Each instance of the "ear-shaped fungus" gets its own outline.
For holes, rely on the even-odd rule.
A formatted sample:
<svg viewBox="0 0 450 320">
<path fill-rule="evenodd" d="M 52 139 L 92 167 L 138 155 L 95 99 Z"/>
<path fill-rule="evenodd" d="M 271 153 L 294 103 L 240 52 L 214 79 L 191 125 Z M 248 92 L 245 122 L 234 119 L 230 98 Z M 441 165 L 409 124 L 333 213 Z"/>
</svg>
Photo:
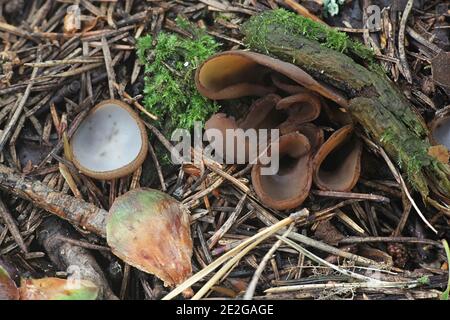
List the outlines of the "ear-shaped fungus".
<svg viewBox="0 0 450 320">
<path fill-rule="evenodd" d="M 283 110 L 287 112 L 288 116 L 287 120 L 279 126 L 281 133 L 283 134 L 296 131 L 300 129 L 303 124 L 310 122 L 318 118 L 320 114 L 321 110 L 321 103 L 319 98 L 315 95 L 310 93 L 304 92 L 305 93 L 300 93 L 281 99 L 277 104 L 276 108 L 279 110 Z"/>
<path fill-rule="evenodd" d="M 216 129 L 223 135 L 223 144 L 221 149 L 219 148 L 215 150 L 222 157 L 226 156 L 226 146 L 230 146 L 226 132 L 228 130 L 233 130 L 234 138 L 233 144 L 234 148 L 234 160 L 237 160 L 238 156 L 242 156 L 241 160 L 248 162 L 254 159 L 258 156 L 257 151 L 250 154 L 249 142 L 245 135 L 243 130 L 252 129 L 272 129 L 276 128 L 286 119 L 286 115 L 276 110 L 276 105 L 281 99 L 278 95 L 272 94 L 268 94 L 268 95 L 254 101 L 251 106 L 248 115 L 242 120 L 237 122 L 233 117 L 229 117 L 223 113 L 214 114 L 205 124 L 205 135 L 209 142 L 213 142 L 214 138 L 214 134 L 210 129 Z M 238 155 L 238 147 L 240 147 L 243 142 L 245 145 L 245 155 Z"/>
<path fill-rule="evenodd" d="M 260 98 L 253 102 L 247 115 L 244 120 L 238 121 L 239 127 L 245 130 L 248 129 L 273 129 L 278 127 L 286 118 L 286 116 L 276 110 L 276 105 L 281 99 L 281 97 L 275 94 L 269 94 L 261 98 Z"/>
<path fill-rule="evenodd" d="M 271 79 L 274 85 L 279 89 L 291 95 L 294 95 L 300 93 L 307 92 L 308 90 L 301 86 L 297 83 L 291 80 L 287 77 L 281 74 L 277 73 L 272 73 L 271 75 Z"/>
<path fill-rule="evenodd" d="M 261 160 L 252 168 L 252 182 L 257 194 L 266 206 L 281 210 L 291 209 L 300 205 L 307 198 L 313 178 L 319 188 L 325 190 L 348 191 L 353 188 L 359 177 L 362 146 L 353 134 L 352 122 L 347 113 L 329 108 L 324 109 L 329 119 L 339 126 L 346 126 L 336 132 L 324 143 L 323 130 L 311 123 L 320 116 L 325 97 L 345 109 L 349 101 L 336 90 L 317 81 L 306 72 L 292 64 L 257 53 L 246 51 L 228 51 L 213 56 L 204 62 L 197 70 L 195 79 L 198 91 L 205 97 L 216 100 L 240 98 L 246 96 L 257 96 L 262 97 L 253 103 L 245 119 L 236 121 L 221 114 L 214 115 L 206 124 L 206 129 L 214 127 L 223 132 L 227 129 L 280 129 L 279 147 L 280 165 L 278 173 L 274 175 L 263 175 Z M 249 143 L 245 141 L 245 151 L 249 153 Z M 289 94 L 283 99 L 275 93 Z"/>
<path fill-rule="evenodd" d="M 301 205 L 308 195 L 312 181 L 312 170 L 311 148 L 307 138 L 303 135 L 298 133 L 291 133 L 286 135 L 281 136 L 278 141 L 279 145 L 279 171 L 274 175 L 262 175 L 261 169 L 265 166 L 260 163 L 258 163 L 253 166 L 251 175 L 253 184 L 255 191 L 263 203 L 268 206 L 275 209 L 282 210 L 292 209 Z M 273 141 L 268 151 L 270 153 L 274 142 Z"/>
<path fill-rule="evenodd" d="M 236 121 L 233 117 L 229 117 L 223 113 L 214 114 L 205 124 L 206 133 L 206 137 L 211 143 L 214 139 L 210 129 L 215 129 L 219 131 L 224 138 L 222 148 L 218 148 L 217 152 L 223 157 L 226 153 L 227 139 L 226 130 L 234 130 L 234 159 L 237 160 L 237 149 L 243 142 L 245 145 L 245 160 L 247 163 L 258 156 L 257 152 L 250 154 L 249 142 L 242 130 L 235 129 L 272 129 L 279 128 L 281 135 L 297 131 L 304 133 L 309 138 L 315 152 L 318 146 L 323 143 L 323 134 L 322 130 L 312 124 L 306 122 L 315 120 L 319 116 L 321 107 L 320 99 L 310 93 L 302 93 L 282 99 L 282 98 L 275 94 L 269 94 L 253 102 L 247 115 L 242 121 Z"/>
<path fill-rule="evenodd" d="M 227 146 L 231 146 L 231 142 L 227 140 L 227 130 L 235 130 L 239 128 L 234 117 L 229 117 L 223 113 L 218 113 L 213 115 L 210 119 L 206 121 L 205 126 L 205 136 L 207 140 L 211 143 L 215 145 L 215 151 L 221 158 L 225 159 L 227 155 Z M 234 131 L 233 143 L 234 149 L 233 153 L 235 162 L 237 158 L 238 136 L 241 133 L 238 131 Z M 222 140 L 218 141 L 215 141 L 216 138 L 221 139 L 215 135 L 217 134 L 212 130 L 217 130 L 222 136 Z M 222 147 L 221 147 L 215 143 L 222 142 Z M 246 143 L 245 148 L 247 152 L 248 146 Z"/>
<path fill-rule="evenodd" d="M 83 173 L 96 179 L 109 180 L 125 176 L 132 173 L 142 164 L 146 157 L 148 149 L 148 140 L 145 127 L 139 117 L 128 105 L 121 101 L 117 100 L 106 100 L 95 106 L 77 129 L 70 142 L 74 165 Z"/>
<path fill-rule="evenodd" d="M 358 181 L 361 169 L 360 164 L 362 149 L 362 144 L 353 134 L 353 128 L 350 124 L 333 133 L 317 152 L 314 158 L 314 182 L 321 190 L 341 191 L 343 192 L 350 191 Z"/>
<path fill-rule="evenodd" d="M 275 91 L 274 87 L 265 83 L 266 79 L 273 70 L 287 77 L 293 81 L 312 91 L 317 93 L 335 102 L 344 107 L 348 106 L 348 101 L 336 91 L 321 84 L 300 68 L 292 64 L 257 53 L 246 51 L 235 50 L 237 51 L 227 51 L 213 56 L 205 61 L 197 70 L 195 78 L 197 88 L 201 94 L 208 98 L 216 100 L 237 98 L 245 96 L 262 96 Z"/>
<path fill-rule="evenodd" d="M 306 136 L 308 139 L 311 146 L 312 153 L 315 154 L 320 147 L 324 142 L 324 133 L 322 129 L 311 123 L 306 123 L 301 126 L 298 130 L 298 132 Z"/>
<path fill-rule="evenodd" d="M 302 93 L 282 98 L 275 94 L 270 94 L 253 102 L 247 115 L 243 120 L 237 122 L 239 127 L 243 129 L 272 129 L 279 128 L 281 135 L 299 130 L 305 123 L 313 121 L 319 116 L 321 108 L 321 103 L 319 98 L 310 93 Z"/>
</svg>

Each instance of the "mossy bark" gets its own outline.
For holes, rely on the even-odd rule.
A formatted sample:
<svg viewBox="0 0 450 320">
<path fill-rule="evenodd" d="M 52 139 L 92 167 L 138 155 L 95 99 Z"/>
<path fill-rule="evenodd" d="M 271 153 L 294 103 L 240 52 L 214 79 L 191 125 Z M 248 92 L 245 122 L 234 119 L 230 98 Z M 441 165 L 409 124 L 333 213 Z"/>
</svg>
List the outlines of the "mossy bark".
<svg viewBox="0 0 450 320">
<path fill-rule="evenodd" d="M 372 71 L 356 62 L 348 55 L 326 47 L 320 42 L 325 35 L 315 28 L 313 37 L 318 40 L 311 40 L 311 35 L 293 30 L 289 22 L 277 20 L 275 14 L 265 13 L 251 19 L 244 25 L 245 43 L 251 49 L 292 63 L 300 67 L 317 79 L 337 89 L 349 99 L 348 110 L 357 122 L 365 129 L 367 133 L 383 147 L 389 155 L 397 160 L 399 165 L 406 174 L 413 187 L 426 199 L 429 195 L 430 189 L 446 199 L 450 199 L 449 165 L 438 162 L 428 154 L 428 149 L 431 145 L 428 138 L 429 134 L 425 122 L 395 85 L 383 73 Z"/>
</svg>

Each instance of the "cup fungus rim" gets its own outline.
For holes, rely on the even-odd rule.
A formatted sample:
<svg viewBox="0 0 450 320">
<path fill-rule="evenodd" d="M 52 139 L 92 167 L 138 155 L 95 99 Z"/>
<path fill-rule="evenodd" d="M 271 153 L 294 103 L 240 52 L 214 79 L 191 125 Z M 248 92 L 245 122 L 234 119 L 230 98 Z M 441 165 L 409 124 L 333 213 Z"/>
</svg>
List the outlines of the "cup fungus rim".
<svg viewBox="0 0 450 320">
<path fill-rule="evenodd" d="M 231 99 L 234 97 L 224 97 L 222 92 L 228 89 L 221 89 L 217 91 L 211 90 L 205 86 L 200 80 L 200 74 L 205 64 L 217 58 L 225 56 L 238 56 L 249 59 L 251 61 L 257 64 L 282 74 L 286 76 L 295 82 L 309 90 L 317 93 L 335 102 L 343 107 L 348 107 L 349 102 L 344 96 L 334 89 L 319 82 L 301 68 L 295 65 L 257 52 L 241 50 L 229 50 L 214 55 L 203 61 L 197 69 L 195 75 L 195 81 L 198 91 L 204 96 L 214 100 Z M 267 88 L 258 84 L 244 83 L 240 83 L 241 86 L 245 84 L 247 90 L 258 87 L 267 89 Z M 265 95 L 272 92 L 265 92 Z"/>
<path fill-rule="evenodd" d="M 353 134 L 354 129 L 353 125 L 346 125 L 337 130 L 320 146 L 315 155 L 313 161 L 313 179 L 315 184 L 322 190 L 331 190 L 331 189 L 326 186 L 319 176 L 320 169 L 322 164 L 325 160 L 335 149 L 340 147 L 342 144 L 346 143 L 347 139 L 351 139 Z M 360 141 L 356 140 L 358 150 L 356 156 L 357 159 L 351 181 L 345 187 L 338 190 L 332 190 L 337 191 L 347 192 L 351 190 L 357 183 L 359 179 L 361 171 L 361 165 L 362 145 Z"/>
<path fill-rule="evenodd" d="M 279 140 L 292 138 L 301 139 L 306 143 L 307 151 L 300 157 L 307 157 L 306 162 L 305 174 L 306 176 L 306 183 L 303 189 L 298 191 L 297 195 L 281 200 L 276 200 L 263 189 L 261 185 L 261 176 L 259 173 L 261 166 L 259 162 L 254 165 L 251 172 L 251 178 L 253 187 L 261 202 L 272 209 L 281 210 L 287 210 L 295 208 L 301 205 L 309 195 L 309 191 L 311 188 L 313 176 L 313 164 L 310 144 L 308 138 L 304 135 L 298 132 L 291 132 L 280 137 Z"/>
<path fill-rule="evenodd" d="M 435 132 L 438 127 L 442 122 L 446 121 L 450 121 L 450 109 L 446 110 L 444 110 L 440 113 L 435 115 L 435 117 L 428 123 L 429 133 L 430 131 L 429 138 L 432 145 L 446 145 L 443 143 L 438 141 L 435 136 Z"/>
<path fill-rule="evenodd" d="M 100 180 L 111 180 L 129 175 L 138 169 L 142 164 L 147 156 L 148 148 L 147 132 L 144 124 L 137 113 L 127 104 L 121 100 L 113 99 L 109 99 L 100 102 L 91 109 L 85 118 L 86 119 L 100 109 L 108 105 L 116 105 L 128 112 L 128 113 L 133 119 L 137 125 L 140 132 L 141 140 L 141 147 L 137 156 L 126 165 L 116 169 L 107 171 L 97 171 L 85 168 L 78 160 L 70 142 L 70 149 L 73 163 L 80 172 L 90 177 Z"/>
</svg>

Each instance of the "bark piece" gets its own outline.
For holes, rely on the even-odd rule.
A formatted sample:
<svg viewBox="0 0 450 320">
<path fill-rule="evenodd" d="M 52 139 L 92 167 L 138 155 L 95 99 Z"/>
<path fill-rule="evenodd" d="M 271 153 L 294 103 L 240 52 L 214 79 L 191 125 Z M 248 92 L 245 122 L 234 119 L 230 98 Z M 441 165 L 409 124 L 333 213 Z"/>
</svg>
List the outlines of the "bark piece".
<svg viewBox="0 0 450 320">
<path fill-rule="evenodd" d="M 61 270 L 66 270 L 75 272 L 74 276 L 84 280 L 88 280 L 95 284 L 99 289 L 99 295 L 100 299 L 115 300 L 118 299 L 112 291 L 104 274 L 101 268 L 88 250 L 65 241 L 60 237 L 79 238 L 72 228 L 56 217 L 50 217 L 43 221 L 38 230 L 38 241 L 44 248 L 52 262 Z"/>
<path fill-rule="evenodd" d="M 26 200 L 30 201 L 35 205 L 60 217 L 74 224 L 103 237 L 106 237 L 106 219 L 108 212 L 89 203 L 71 196 L 56 191 L 52 189 L 45 184 L 39 181 L 30 179 L 16 173 L 11 169 L 0 164 L 0 189 Z"/>
</svg>

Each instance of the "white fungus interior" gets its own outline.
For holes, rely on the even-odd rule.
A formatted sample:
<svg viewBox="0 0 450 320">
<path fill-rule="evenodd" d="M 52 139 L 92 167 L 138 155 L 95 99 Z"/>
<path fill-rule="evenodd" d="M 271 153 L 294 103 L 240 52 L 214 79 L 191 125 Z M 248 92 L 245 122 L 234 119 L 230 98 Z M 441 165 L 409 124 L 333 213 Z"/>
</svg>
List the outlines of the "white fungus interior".
<svg viewBox="0 0 450 320">
<path fill-rule="evenodd" d="M 133 161 L 138 155 L 141 149 L 142 143 L 141 132 L 135 120 L 128 111 L 115 104 L 105 104 L 87 117 L 79 127 L 73 136 L 71 142 L 74 156 L 81 166 L 92 171 L 100 172 L 104 172 L 118 169 L 127 165 Z"/>
<path fill-rule="evenodd" d="M 441 144 L 445 146 L 450 150 L 450 118 L 445 118 L 438 123 L 433 133 L 433 135 L 436 141 Z"/>
</svg>

